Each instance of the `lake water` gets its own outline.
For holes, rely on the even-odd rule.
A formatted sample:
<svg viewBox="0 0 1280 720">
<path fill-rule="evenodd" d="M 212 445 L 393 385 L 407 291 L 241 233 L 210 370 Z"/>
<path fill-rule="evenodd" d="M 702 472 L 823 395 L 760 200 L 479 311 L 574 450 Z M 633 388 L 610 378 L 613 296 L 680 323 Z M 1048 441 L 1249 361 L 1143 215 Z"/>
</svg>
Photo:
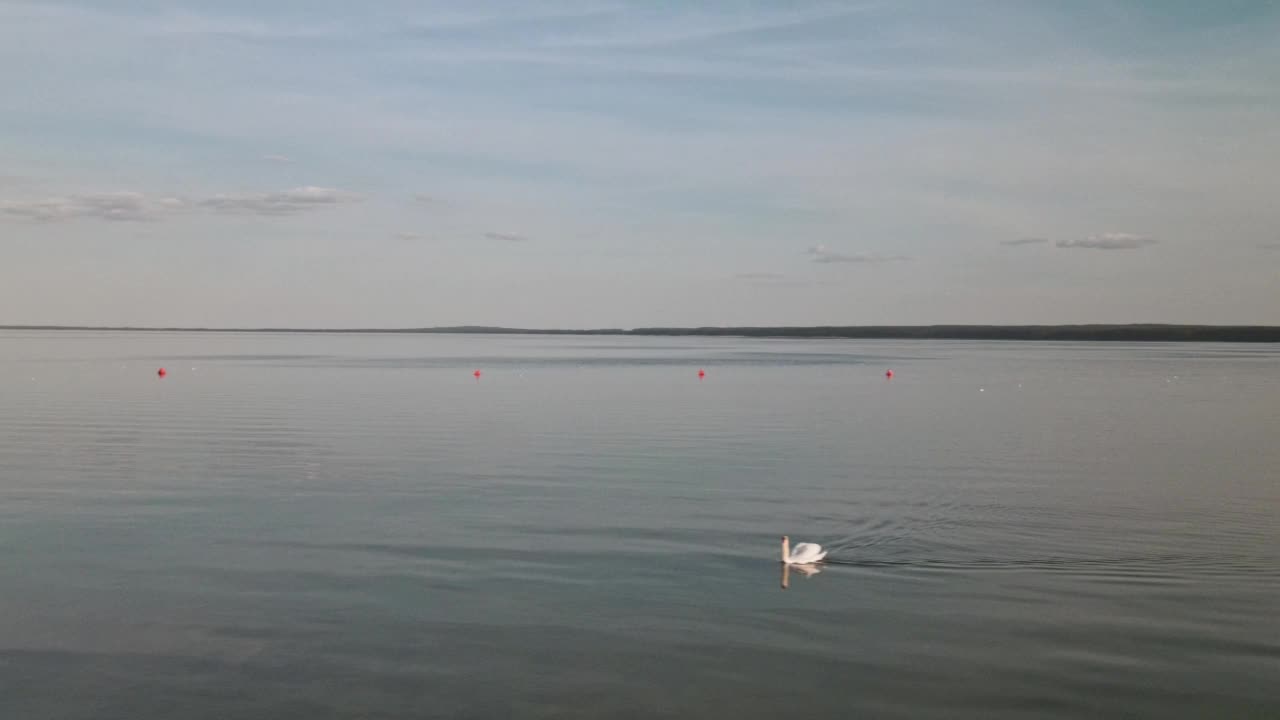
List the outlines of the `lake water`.
<svg viewBox="0 0 1280 720">
<path fill-rule="evenodd" d="M 1280 718 L 1280 348 L 1267 346 L 833 341 L 576 337 L 209 334 L 0 331 L 0 717 L 18 720 L 308 718 Z M 780 535 L 828 545 L 832 562 L 812 577 L 793 572 L 784 591 L 778 560 Z"/>
</svg>

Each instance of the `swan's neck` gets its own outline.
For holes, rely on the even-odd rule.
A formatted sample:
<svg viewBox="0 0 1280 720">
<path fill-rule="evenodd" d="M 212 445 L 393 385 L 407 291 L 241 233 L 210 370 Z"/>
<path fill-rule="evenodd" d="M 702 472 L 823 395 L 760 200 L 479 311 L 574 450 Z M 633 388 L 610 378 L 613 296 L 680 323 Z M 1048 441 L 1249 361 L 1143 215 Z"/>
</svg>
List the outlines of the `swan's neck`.
<svg viewBox="0 0 1280 720">
<path fill-rule="evenodd" d="M 783 563 L 787 562 L 790 554 L 789 549 L 789 538 L 784 536 L 781 542 L 781 559 Z"/>
</svg>

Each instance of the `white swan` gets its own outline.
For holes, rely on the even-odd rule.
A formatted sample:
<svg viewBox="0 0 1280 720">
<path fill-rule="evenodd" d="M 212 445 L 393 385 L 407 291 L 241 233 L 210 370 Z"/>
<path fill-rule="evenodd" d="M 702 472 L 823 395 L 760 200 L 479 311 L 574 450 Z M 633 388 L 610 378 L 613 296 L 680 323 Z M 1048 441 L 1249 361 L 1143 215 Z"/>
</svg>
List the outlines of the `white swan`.
<svg viewBox="0 0 1280 720">
<path fill-rule="evenodd" d="M 789 546 L 789 539 L 786 535 L 781 538 L 781 556 L 783 564 L 794 565 L 802 565 L 816 563 L 822 560 L 828 554 L 820 545 L 813 543 L 798 543 L 792 551 Z"/>
</svg>

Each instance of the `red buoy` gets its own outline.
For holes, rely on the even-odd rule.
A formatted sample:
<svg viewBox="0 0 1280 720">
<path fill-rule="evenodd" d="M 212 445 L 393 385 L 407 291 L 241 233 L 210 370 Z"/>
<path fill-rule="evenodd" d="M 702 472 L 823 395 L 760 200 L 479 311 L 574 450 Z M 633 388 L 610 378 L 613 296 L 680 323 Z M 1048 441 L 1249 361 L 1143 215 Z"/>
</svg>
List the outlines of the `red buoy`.
<svg viewBox="0 0 1280 720">
<path fill-rule="evenodd" d="M 158 369 L 157 374 L 160 377 L 164 377 L 168 374 L 165 368 L 162 367 Z"/>
<path fill-rule="evenodd" d="M 886 378 L 887 378 L 891 379 L 894 375 L 893 371 L 890 369 L 891 370 L 887 370 L 885 374 Z"/>
<path fill-rule="evenodd" d="M 476 369 L 473 373 L 473 375 L 476 379 L 480 379 L 482 372 L 478 369 Z"/>
<path fill-rule="evenodd" d="M 704 369 L 699 369 L 698 373 L 698 377 L 701 379 L 705 377 L 706 374 Z"/>
</svg>

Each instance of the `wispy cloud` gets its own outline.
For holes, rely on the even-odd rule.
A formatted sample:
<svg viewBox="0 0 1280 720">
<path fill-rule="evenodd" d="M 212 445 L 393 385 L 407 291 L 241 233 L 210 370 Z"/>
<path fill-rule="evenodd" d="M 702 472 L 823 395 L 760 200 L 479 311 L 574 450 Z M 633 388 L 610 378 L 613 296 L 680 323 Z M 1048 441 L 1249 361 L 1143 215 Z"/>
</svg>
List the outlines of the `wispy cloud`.
<svg viewBox="0 0 1280 720">
<path fill-rule="evenodd" d="M 565 34 L 548 43 L 553 47 L 570 48 L 574 47 L 625 50 L 667 48 L 737 37 L 749 37 L 775 31 L 793 30 L 835 20 L 845 19 L 874 7 L 822 7 L 808 11 L 801 11 L 781 6 L 771 10 L 761 10 L 741 17 L 713 12 L 700 12 L 690 5 L 681 22 L 637 28 L 635 23 L 615 23 L 615 31 L 603 30 L 584 37 L 583 33 Z"/>
<path fill-rule="evenodd" d="M 0 214 L 16 218 L 45 222 L 50 222 L 82 218 L 92 218 L 111 221 L 138 222 L 157 220 L 166 213 L 182 209 L 188 204 L 179 198 L 151 198 L 144 194 L 135 192 L 108 192 L 102 193 L 82 194 L 31 200 L 7 201 L 0 203 Z"/>
<path fill-rule="evenodd" d="M 1034 245 L 1041 244 L 1045 244 L 1049 242 L 1048 238 L 1036 237 L 1023 237 L 1025 238 L 1011 239 L 999 241 L 1001 245 L 1010 247 Z"/>
<path fill-rule="evenodd" d="M 132 19 L 142 33 L 153 36 L 191 37 L 198 40 L 202 37 L 255 41 L 303 40 L 334 37 L 350 33 L 350 28 L 336 22 L 317 24 L 298 22 L 293 23 L 251 18 L 223 16 L 200 12 L 180 10 Z"/>
<path fill-rule="evenodd" d="M 748 272 L 734 275 L 733 280 L 750 285 L 754 287 L 775 289 L 790 288 L 812 288 L 825 286 L 832 287 L 842 285 L 841 281 L 829 279 L 820 279 L 812 277 L 799 277 L 789 276 L 781 273 L 763 272 Z"/>
<path fill-rule="evenodd" d="M 278 154 L 267 154 L 262 157 L 263 160 L 270 162 L 285 164 L 290 164 L 294 162 L 290 157 Z"/>
<path fill-rule="evenodd" d="M 102 192 L 0 202 L 0 216 L 43 222 L 56 222 L 83 218 L 122 222 L 144 222 L 157 220 L 180 211 L 203 209 L 218 213 L 245 213 L 269 216 L 291 215 L 314 209 L 359 200 L 358 196 L 338 190 L 315 187 L 303 187 L 287 191 L 232 195 L 221 195 L 195 200 L 169 196 L 156 197 L 136 192 Z"/>
<path fill-rule="evenodd" d="M 861 253 L 849 254 L 832 251 L 824 245 L 818 245 L 808 249 L 806 253 L 812 257 L 814 263 L 829 264 L 843 263 L 858 264 L 871 264 L 891 262 L 910 261 L 910 257 L 898 255 L 865 254 Z"/>
<path fill-rule="evenodd" d="M 529 239 L 527 236 L 515 233 L 493 232 L 487 232 L 482 235 L 488 239 L 506 242 L 524 242 Z"/>
<path fill-rule="evenodd" d="M 305 186 L 286 191 L 230 195 L 218 195 L 201 201 L 200 205 L 218 213 L 242 213 L 269 216 L 291 215 L 359 200 L 356 195 L 335 189 L 311 186 Z"/>
<path fill-rule="evenodd" d="M 409 232 L 400 232 L 395 234 L 395 238 L 404 241 L 412 241 L 425 239 L 427 237 L 421 233 Z"/>
<path fill-rule="evenodd" d="M 439 197 L 425 193 L 416 193 L 411 197 L 414 203 L 422 206 L 436 208 L 442 208 L 449 207 L 450 203 Z"/>
<path fill-rule="evenodd" d="M 1059 240 L 1054 244 L 1059 248 L 1069 248 L 1107 250 L 1120 250 L 1137 249 L 1156 244 L 1157 240 L 1149 236 L 1127 233 L 1103 233 L 1080 240 Z"/>
<path fill-rule="evenodd" d="M 481 30 L 494 27 L 509 26 L 532 22 L 568 21 L 610 16 L 622 9 L 613 3 L 584 6 L 573 4 L 564 7 L 553 3 L 548 7 L 531 8 L 522 6 L 517 9 L 467 11 L 445 10 L 434 8 L 402 23 L 412 31 L 427 30 L 431 31 L 450 30 Z"/>
</svg>

